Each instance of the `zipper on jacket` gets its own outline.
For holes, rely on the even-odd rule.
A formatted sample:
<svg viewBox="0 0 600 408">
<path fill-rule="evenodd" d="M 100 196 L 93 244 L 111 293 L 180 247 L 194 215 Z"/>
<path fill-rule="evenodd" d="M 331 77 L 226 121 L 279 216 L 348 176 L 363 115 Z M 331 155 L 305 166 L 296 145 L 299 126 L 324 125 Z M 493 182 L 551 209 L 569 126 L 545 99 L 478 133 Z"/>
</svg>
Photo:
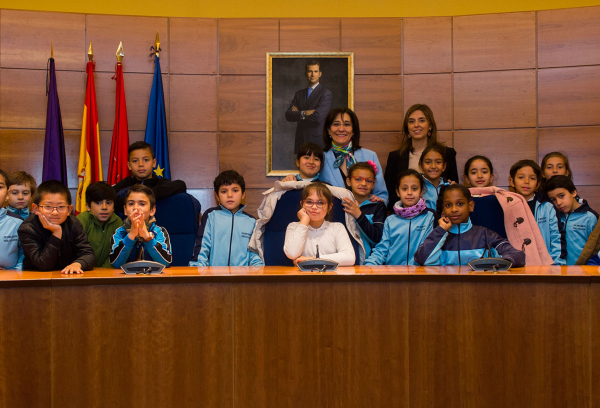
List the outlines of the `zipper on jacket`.
<svg viewBox="0 0 600 408">
<path fill-rule="evenodd" d="M 410 247 L 410 239 L 411 227 L 412 219 L 410 219 L 409 222 L 408 242 L 407 247 L 407 265 L 409 265 L 409 261 Z"/>
<path fill-rule="evenodd" d="M 461 265 L 460 248 L 460 225 L 459 223 L 458 232 L 458 255 L 459 265 Z"/>
<path fill-rule="evenodd" d="M 232 213 L 232 224 L 230 238 L 230 244 L 228 262 L 228 266 L 230 266 L 231 253 L 232 241 L 234 229 L 234 225 L 235 213 Z"/>
</svg>

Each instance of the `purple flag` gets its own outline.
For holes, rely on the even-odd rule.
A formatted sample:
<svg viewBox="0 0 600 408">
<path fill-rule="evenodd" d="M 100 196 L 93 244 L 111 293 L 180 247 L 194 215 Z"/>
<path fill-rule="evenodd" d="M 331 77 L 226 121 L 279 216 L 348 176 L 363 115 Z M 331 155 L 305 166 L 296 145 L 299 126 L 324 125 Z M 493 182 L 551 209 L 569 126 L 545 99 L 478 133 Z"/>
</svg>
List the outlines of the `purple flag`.
<svg viewBox="0 0 600 408">
<path fill-rule="evenodd" d="M 49 58 L 49 71 L 47 81 L 47 93 L 48 99 L 45 138 L 43 169 L 42 181 L 53 180 L 61 181 L 63 184 L 68 185 L 64 140 L 62 121 L 57 89 L 54 58 Z"/>
</svg>

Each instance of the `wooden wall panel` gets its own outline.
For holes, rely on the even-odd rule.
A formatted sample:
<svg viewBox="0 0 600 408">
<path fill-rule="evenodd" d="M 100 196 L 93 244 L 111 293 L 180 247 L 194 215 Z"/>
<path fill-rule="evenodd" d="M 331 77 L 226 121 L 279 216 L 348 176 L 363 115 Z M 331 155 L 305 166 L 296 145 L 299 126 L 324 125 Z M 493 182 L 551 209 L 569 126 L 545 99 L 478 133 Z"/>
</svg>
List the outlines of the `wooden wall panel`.
<svg viewBox="0 0 600 408">
<path fill-rule="evenodd" d="M 568 156 L 573 175 L 573 180 L 576 185 L 594 185 L 598 184 L 598 174 L 600 174 L 600 147 L 598 140 L 600 133 L 600 127 L 549 128 L 542 128 L 538 130 L 538 142 L 539 148 L 538 163 L 542 164 L 541 161 L 546 154 L 554 151 L 559 151 L 564 153 Z"/>
<path fill-rule="evenodd" d="M 600 23 L 600 7 L 587 7 L 583 8 L 538 11 L 538 67 L 552 67 L 600 64 Z"/>
<path fill-rule="evenodd" d="M 191 18 L 169 18 L 169 24 L 170 72 L 180 74 L 216 74 L 218 63 L 218 23 L 216 19 Z"/>
<path fill-rule="evenodd" d="M 0 298 L 0 370 L 3 374 L 0 378 L 0 407 L 21 407 L 42 408 L 51 406 L 51 373 L 50 369 L 51 357 L 51 302 L 52 296 L 50 287 L 23 288 L 3 289 Z"/>
<path fill-rule="evenodd" d="M 170 93 L 172 101 L 170 105 L 170 131 L 217 131 L 217 76 L 199 75 L 170 75 Z"/>
<path fill-rule="evenodd" d="M 1 54 L 0 61 L 0 67 L 8 68 L 46 69 L 48 59 L 51 55 L 51 41 L 53 44 L 56 69 L 61 70 L 85 70 L 86 56 L 87 49 L 85 43 L 85 16 L 80 14 L 18 11 L 20 10 L 2 10 L 0 25 Z"/>
<path fill-rule="evenodd" d="M 213 182 L 218 173 L 218 144 L 216 132 L 169 132 L 169 146 L 171 173 L 173 179 L 185 180 L 188 188 L 209 188 L 213 186 Z"/>
<path fill-rule="evenodd" d="M 114 72 L 117 60 L 115 55 L 120 42 L 123 41 L 123 51 L 125 56 L 123 60 L 123 72 L 154 73 L 154 57 L 150 56 L 150 47 L 154 45 L 157 31 L 159 32 L 161 47 L 160 59 L 161 63 L 161 72 L 169 73 L 169 49 L 168 18 L 106 15 L 86 15 L 86 44 L 92 41 L 94 52 L 94 58 L 97 70 L 102 72 Z"/>
<path fill-rule="evenodd" d="M 219 79 L 218 122 L 219 131 L 266 131 L 266 80 L 264 76 L 221 76 Z M 267 137 L 263 133 L 262 138 Z"/>
<path fill-rule="evenodd" d="M 390 152 L 398 149 L 401 143 L 402 137 L 400 132 L 361 132 L 361 146 L 367 149 L 374 151 L 378 156 L 382 169 L 379 171 L 385 172 L 388 156 Z"/>
<path fill-rule="evenodd" d="M 236 170 L 244 177 L 247 188 L 270 188 L 276 179 L 272 177 L 266 177 L 266 137 L 264 133 L 253 133 L 249 132 L 239 133 L 233 133 L 221 132 L 219 135 L 219 171 L 232 170 Z"/>
<path fill-rule="evenodd" d="M 189 406 L 189 401 L 202 401 L 202 406 L 232 406 L 233 388 L 231 369 L 233 363 L 232 322 L 233 314 L 231 285 L 226 284 L 157 285 L 137 286 L 133 292 L 128 285 L 54 287 L 51 312 L 54 323 L 53 332 L 53 378 L 45 379 L 53 383 L 53 405 L 64 407 L 120 407 L 143 406 L 150 407 Z M 78 387 L 74 387 L 69 378 L 77 378 Z M 151 373 L 163 373 L 159 378 L 153 378 Z M 174 367 L 186 367 L 175 371 Z"/>
<path fill-rule="evenodd" d="M 287 52 L 331 52 L 340 51 L 341 23 L 339 19 L 284 19 L 280 20 L 280 51 Z"/>
<path fill-rule="evenodd" d="M 454 67 L 454 72 L 531 68 L 535 68 L 535 13 L 530 11 L 525 13 L 512 13 L 454 17 L 453 33 Z"/>
<path fill-rule="evenodd" d="M 0 127 L 5 128 L 38 129 L 45 129 L 46 123 L 47 102 L 46 89 L 46 70 L 6 69 L 2 68 L 0 72 L 0 81 L 2 85 L 0 89 Z M 62 71 L 56 73 L 57 81 L 57 88 L 61 110 L 63 129 L 81 129 L 86 77 L 84 72 Z"/>
<path fill-rule="evenodd" d="M 453 117 L 452 106 L 453 102 L 452 87 L 452 74 L 428 74 L 426 75 L 404 75 L 404 114 L 413 104 L 426 104 L 432 109 L 438 130 L 445 130 L 452 129 L 453 125 Z"/>
<path fill-rule="evenodd" d="M 547 407 L 589 407 L 591 395 L 590 339 L 589 284 L 540 284 L 464 283 L 459 286 L 429 282 L 408 284 L 409 303 L 410 395 L 420 395 L 420 399 L 411 399 L 411 407 L 480 407 L 487 406 L 522 407 L 542 406 Z M 570 321 L 566 327 L 563 321 Z"/>
<path fill-rule="evenodd" d="M 214 191 L 211 183 L 211 189 L 190 189 L 188 188 L 187 192 L 195 197 L 201 204 L 201 210 L 203 214 L 207 209 L 217 206 L 216 201 L 214 195 Z"/>
<path fill-rule="evenodd" d="M 398 18 L 354 18 L 341 20 L 341 31 L 342 51 L 354 51 L 355 74 L 400 74 L 402 66 L 402 51 L 401 46 L 402 20 Z"/>
<path fill-rule="evenodd" d="M 539 126 L 561 126 L 594 125 L 600 124 L 600 66 L 544 69 L 538 71 L 538 116 Z"/>
<path fill-rule="evenodd" d="M 355 92 L 354 103 L 355 111 L 360 121 L 361 131 L 389 131 L 400 130 L 403 119 L 402 112 L 402 81 L 401 76 L 391 75 L 357 75 L 355 78 Z"/>
<path fill-rule="evenodd" d="M 457 164 L 459 172 L 460 182 L 463 183 L 464 164 L 471 157 L 478 154 L 486 156 L 491 160 L 494 167 L 495 185 L 500 186 L 507 186 L 510 167 L 519 160 L 524 159 L 529 159 L 536 160 L 536 129 L 499 129 L 495 130 L 454 131 L 454 147 L 457 152 Z"/>
<path fill-rule="evenodd" d="M 404 73 L 427 73 L 452 72 L 452 19 L 449 17 L 434 17 L 432 18 L 409 18 L 403 19 Z"/>
<path fill-rule="evenodd" d="M 580 185 L 576 186 L 578 195 L 583 198 L 587 201 L 591 208 L 597 212 L 600 211 L 600 186 L 584 186 Z"/>
<path fill-rule="evenodd" d="M 148 107 L 153 80 L 153 74 L 128 73 L 124 73 L 123 77 L 127 110 L 128 128 L 131 131 L 145 131 L 147 119 Z M 100 73 L 95 73 L 95 80 L 98 109 L 99 125 L 101 130 L 112 130 L 114 127 L 115 113 L 116 89 L 116 81 L 112 79 L 114 73 Z M 162 76 L 166 115 L 167 121 L 170 122 L 169 95 L 170 83 L 168 74 L 163 74 Z M 82 98 L 81 106 L 83 106 L 83 99 L 85 95 L 85 85 L 83 86 L 81 100 Z M 80 128 L 82 118 L 79 116 L 79 126 Z"/>
<path fill-rule="evenodd" d="M 600 407 L 600 393 L 595 392 L 595 388 L 594 386 L 600 382 L 600 323 L 600 285 L 597 283 L 592 283 L 590 290 L 590 311 L 591 331 L 590 335 L 591 339 L 591 358 L 592 382 L 594 389 L 590 403 L 593 408 Z"/>
<path fill-rule="evenodd" d="M 266 74 L 266 52 L 274 52 L 279 51 L 279 21 L 275 19 L 220 19 L 219 24 L 219 74 Z"/>
<path fill-rule="evenodd" d="M 508 128 L 515 127 L 536 127 L 536 84 L 535 71 L 505 71 L 455 74 L 454 81 L 454 129 L 462 129 Z"/>
<path fill-rule="evenodd" d="M 246 206 L 245 211 L 258 218 L 257 210 L 262 202 L 264 197 L 263 193 L 267 190 L 264 188 L 258 188 L 260 189 L 252 188 L 247 188 L 245 192 L 246 194 L 244 202 L 243 202 Z M 277 178 L 272 178 L 269 188 L 272 187 L 274 182 L 281 179 L 281 177 Z"/>
</svg>

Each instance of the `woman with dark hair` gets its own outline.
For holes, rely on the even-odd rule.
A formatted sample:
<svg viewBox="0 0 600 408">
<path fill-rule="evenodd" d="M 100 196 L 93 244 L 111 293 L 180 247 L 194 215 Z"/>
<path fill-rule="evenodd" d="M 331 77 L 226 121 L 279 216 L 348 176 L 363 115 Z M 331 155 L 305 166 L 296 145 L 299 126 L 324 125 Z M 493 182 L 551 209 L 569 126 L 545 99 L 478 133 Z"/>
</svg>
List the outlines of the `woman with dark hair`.
<svg viewBox="0 0 600 408">
<path fill-rule="evenodd" d="M 352 110 L 347 108 L 337 108 L 331 110 L 325 118 L 323 130 L 323 139 L 325 155 L 325 163 L 318 179 L 337 187 L 348 188 L 344 181 L 348 178 L 348 169 L 354 164 L 360 162 L 371 162 L 376 169 L 375 179 L 370 181 L 374 186 L 370 200 L 388 202 L 388 194 L 381 170 L 380 163 L 375 152 L 360 147 L 360 130 L 358 118 Z"/>
<path fill-rule="evenodd" d="M 384 179 L 390 195 L 388 206 L 389 211 L 393 211 L 393 206 L 399 199 L 396 194 L 394 187 L 398 176 L 401 172 L 410 168 L 421 172 L 419 165 L 419 160 L 422 153 L 427 147 L 438 142 L 437 137 L 437 128 L 432 110 L 427 105 L 421 104 L 417 104 L 410 107 L 405 116 L 402 129 L 402 143 L 399 149 L 389 153 Z M 446 169 L 442 176 L 448 180 L 458 182 L 458 173 L 456 161 L 456 152 L 453 148 L 445 147 L 445 155 Z"/>
</svg>

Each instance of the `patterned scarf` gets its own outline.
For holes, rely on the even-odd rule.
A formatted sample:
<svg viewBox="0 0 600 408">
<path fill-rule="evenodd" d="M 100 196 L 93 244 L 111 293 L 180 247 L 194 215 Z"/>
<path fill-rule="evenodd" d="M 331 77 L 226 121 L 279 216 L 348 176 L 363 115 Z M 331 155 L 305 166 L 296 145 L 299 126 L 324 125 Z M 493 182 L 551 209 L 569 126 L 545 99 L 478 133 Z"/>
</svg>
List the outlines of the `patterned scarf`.
<svg viewBox="0 0 600 408">
<path fill-rule="evenodd" d="M 402 202 L 400 201 L 396 202 L 393 208 L 395 213 L 401 217 L 407 219 L 413 218 L 419 214 L 428 207 L 426 207 L 425 200 L 421 197 L 418 202 L 414 205 L 410 207 L 402 207 Z"/>
<path fill-rule="evenodd" d="M 333 143 L 332 144 L 332 149 L 335 155 L 334 168 L 338 168 L 342 165 L 345 157 L 347 163 L 347 169 L 349 169 L 352 165 L 356 163 L 356 159 L 354 158 L 352 144 L 352 140 L 344 146 L 340 147 Z"/>
</svg>

